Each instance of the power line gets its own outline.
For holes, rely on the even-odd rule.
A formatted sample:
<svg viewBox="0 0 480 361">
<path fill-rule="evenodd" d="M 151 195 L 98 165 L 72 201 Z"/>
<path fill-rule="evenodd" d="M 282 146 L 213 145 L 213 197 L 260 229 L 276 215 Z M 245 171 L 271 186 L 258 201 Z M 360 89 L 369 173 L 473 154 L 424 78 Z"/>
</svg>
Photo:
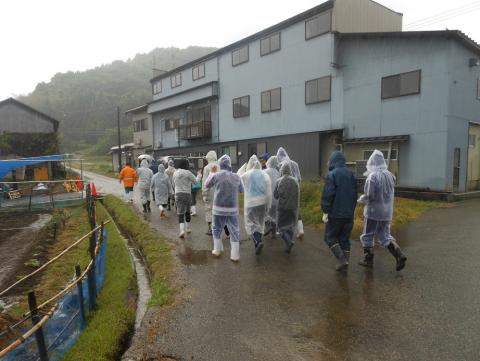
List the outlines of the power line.
<svg viewBox="0 0 480 361">
<path fill-rule="evenodd" d="M 460 11 L 465 9 L 466 8 L 480 4 L 480 1 L 474 1 L 474 2 L 467 4 L 465 4 L 456 8 L 444 11 L 428 17 L 414 21 L 405 25 L 405 27 L 409 27 L 418 25 L 418 23 L 423 23 L 423 22 L 432 20 L 434 18 L 448 14 L 455 11 Z"/>
<path fill-rule="evenodd" d="M 458 9 L 453 11 L 449 11 L 448 13 L 442 15 L 440 14 L 434 17 L 427 18 L 422 21 L 418 21 L 405 26 L 408 30 L 417 30 L 431 25 L 463 15 L 469 14 L 475 11 L 480 10 L 480 2 L 478 2 L 467 8 Z"/>
</svg>

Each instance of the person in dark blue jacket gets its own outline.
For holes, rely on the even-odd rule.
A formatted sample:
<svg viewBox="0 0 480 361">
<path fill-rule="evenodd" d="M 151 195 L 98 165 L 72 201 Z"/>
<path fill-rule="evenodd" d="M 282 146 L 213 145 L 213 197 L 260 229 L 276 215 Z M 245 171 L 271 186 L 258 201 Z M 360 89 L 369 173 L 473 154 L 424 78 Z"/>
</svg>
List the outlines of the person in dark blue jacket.
<svg viewBox="0 0 480 361">
<path fill-rule="evenodd" d="M 347 168 L 345 156 L 339 150 L 332 153 L 329 162 L 329 172 L 326 178 L 321 203 L 324 214 L 323 220 L 326 224 L 325 235 L 325 241 L 339 262 L 336 268 L 339 271 L 347 268 L 350 254 L 350 238 L 354 222 L 354 214 L 357 202 L 357 181 L 353 172 Z"/>
</svg>

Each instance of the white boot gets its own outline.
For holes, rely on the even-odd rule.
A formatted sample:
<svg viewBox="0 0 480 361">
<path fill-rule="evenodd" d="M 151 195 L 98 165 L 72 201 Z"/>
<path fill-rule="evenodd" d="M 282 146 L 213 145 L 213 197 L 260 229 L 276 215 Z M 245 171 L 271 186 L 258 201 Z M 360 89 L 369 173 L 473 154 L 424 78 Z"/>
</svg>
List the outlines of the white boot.
<svg viewBox="0 0 480 361">
<path fill-rule="evenodd" d="M 304 237 L 304 231 L 303 222 L 302 220 L 298 220 L 297 229 L 297 238 L 299 238 L 299 239 Z"/>
<path fill-rule="evenodd" d="M 187 234 L 191 233 L 190 222 L 186 222 L 185 225 L 185 229 L 186 233 L 189 233 Z"/>
<path fill-rule="evenodd" d="M 237 262 L 240 260 L 240 256 L 239 251 L 240 242 L 236 242 L 230 241 L 231 247 L 231 255 L 230 257 L 231 261 L 236 262 Z"/>
<path fill-rule="evenodd" d="M 164 207 L 162 205 L 158 205 L 160 206 L 158 207 L 160 212 L 160 217 L 163 217 L 164 215 Z"/>
<path fill-rule="evenodd" d="M 214 248 L 212 251 L 212 255 L 216 257 L 219 257 L 223 251 L 223 244 L 221 240 L 222 239 L 215 239 L 215 238 L 213 239 L 214 243 Z"/>
<path fill-rule="evenodd" d="M 195 216 L 196 214 L 196 206 L 191 206 L 191 212 L 190 210 L 191 216 Z"/>
<path fill-rule="evenodd" d="M 180 232 L 179 237 L 181 238 L 185 238 L 185 223 L 180 223 Z"/>
</svg>

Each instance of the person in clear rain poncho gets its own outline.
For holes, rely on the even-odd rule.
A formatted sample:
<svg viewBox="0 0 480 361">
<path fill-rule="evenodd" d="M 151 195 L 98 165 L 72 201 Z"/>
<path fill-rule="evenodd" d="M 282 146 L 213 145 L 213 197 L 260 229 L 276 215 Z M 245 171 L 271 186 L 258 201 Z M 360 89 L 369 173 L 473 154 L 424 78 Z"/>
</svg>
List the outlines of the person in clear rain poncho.
<svg viewBox="0 0 480 361">
<path fill-rule="evenodd" d="M 140 197 L 144 212 L 151 212 L 150 203 L 150 192 L 151 180 L 153 176 L 153 173 L 151 169 L 149 169 L 149 165 L 147 159 L 142 159 L 140 167 L 136 170 L 138 181 L 138 188 L 140 193 Z"/>
<path fill-rule="evenodd" d="M 278 200 L 272 197 L 272 203 L 266 214 L 266 222 L 265 220 L 266 228 L 266 232 L 263 234 L 266 235 L 271 234 L 272 239 L 276 237 L 276 224 L 277 212 Z M 276 156 L 271 156 L 266 163 L 266 168 L 264 171 L 269 177 L 272 190 L 272 194 L 275 187 L 276 182 L 280 176 L 280 173 L 278 169 L 279 166 L 278 161 Z"/>
<path fill-rule="evenodd" d="M 173 174 L 175 173 L 176 169 L 174 166 L 174 162 L 173 160 L 169 160 L 168 163 L 168 165 L 165 171 L 165 174 L 169 177 L 170 181 L 172 184 L 173 186 Z M 167 205 L 167 210 L 171 211 L 171 204 L 174 203 L 174 198 L 173 196 L 169 198 Z"/>
<path fill-rule="evenodd" d="M 286 244 L 285 252 L 290 253 L 294 243 L 293 237 L 298 218 L 299 202 L 300 189 L 297 179 L 293 176 L 291 164 L 290 162 L 284 162 L 281 167 L 280 172 L 281 177 L 277 180 L 274 191 L 274 197 L 278 199 L 277 218 L 277 228 Z"/>
<path fill-rule="evenodd" d="M 175 202 L 179 221 L 180 233 L 179 237 L 184 239 L 186 233 L 191 233 L 190 226 L 191 217 L 190 210 L 192 198 L 191 191 L 193 183 L 200 181 L 201 177 L 200 173 L 195 177 L 193 173 L 189 169 L 190 167 L 188 159 L 181 159 L 179 165 L 179 169 L 176 170 L 173 176 L 173 183 L 175 194 Z"/>
<path fill-rule="evenodd" d="M 202 188 L 202 196 L 204 203 L 205 217 L 208 227 L 206 234 L 208 235 L 212 235 L 212 229 L 211 227 L 213 218 L 212 213 L 214 191 L 212 188 L 208 189 L 204 186 L 210 174 L 213 165 L 215 165 L 217 160 L 217 153 L 214 151 L 209 151 L 206 155 L 206 159 L 208 163 L 203 169 Z"/>
<path fill-rule="evenodd" d="M 283 147 L 280 147 L 277 152 L 277 159 L 280 166 L 281 167 L 283 163 L 287 162 L 287 161 L 291 163 L 291 167 L 292 175 L 297 181 L 300 186 L 301 180 L 301 175 L 298 163 L 291 159 L 286 151 Z M 297 215 L 299 216 L 297 224 L 297 238 L 303 238 L 304 234 L 304 228 L 302 218 L 300 213 Z"/>
<path fill-rule="evenodd" d="M 230 259 L 234 262 L 238 262 L 240 258 L 240 253 L 239 249 L 240 243 L 240 236 L 238 220 L 238 193 L 243 193 L 244 189 L 241 179 L 237 174 L 232 172 L 231 161 L 229 155 L 224 155 L 218 160 L 220 171 L 217 166 L 212 166 L 211 172 L 205 183 L 205 189 L 214 189 L 214 194 L 212 211 L 213 217 L 213 236 L 214 246 L 212 253 L 215 257 L 219 257 L 223 251 L 223 246 L 221 238 L 222 231 L 226 225 L 229 229 L 230 235 L 231 252 Z"/>
<path fill-rule="evenodd" d="M 151 183 L 151 191 L 155 196 L 155 203 L 159 209 L 161 218 L 165 216 L 165 212 L 168 203 L 169 197 L 173 195 L 173 190 L 172 185 L 169 178 L 165 173 L 165 168 L 163 164 L 157 166 L 158 170 L 157 172 L 153 177 Z"/>
<path fill-rule="evenodd" d="M 395 239 L 391 236 L 390 229 L 393 213 L 395 177 L 388 169 L 382 152 L 375 150 L 367 162 L 367 171 L 365 174 L 367 178 L 365 183 L 364 194 L 359 198 L 359 202 L 365 204 L 364 215 L 364 229 L 360 239 L 364 249 L 364 259 L 358 263 L 366 267 L 373 267 L 373 263 L 374 253 L 373 254 L 374 241 L 377 240 L 381 245 L 389 250 L 396 260 L 396 270 L 399 271 L 404 268 L 407 259 L 403 254 Z"/>
<path fill-rule="evenodd" d="M 256 254 L 260 254 L 263 247 L 262 237 L 264 232 L 265 220 L 265 216 L 271 205 L 272 201 L 272 190 L 269 176 L 263 171 L 261 164 L 256 155 L 252 155 L 246 167 L 246 171 L 241 177 L 244 187 L 244 212 L 245 228 L 248 235 L 251 236 L 254 242 Z"/>
</svg>

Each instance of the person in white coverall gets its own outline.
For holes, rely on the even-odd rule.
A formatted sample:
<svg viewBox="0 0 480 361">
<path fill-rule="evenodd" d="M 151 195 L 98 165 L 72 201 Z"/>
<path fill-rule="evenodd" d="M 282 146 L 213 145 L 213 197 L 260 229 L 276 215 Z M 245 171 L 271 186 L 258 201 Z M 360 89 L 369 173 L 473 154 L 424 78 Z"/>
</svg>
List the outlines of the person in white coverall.
<svg viewBox="0 0 480 361">
<path fill-rule="evenodd" d="M 140 197 L 143 208 L 143 212 L 151 212 L 150 203 L 150 196 L 151 180 L 153 177 L 153 173 L 149 166 L 147 159 L 142 159 L 140 167 L 136 170 L 138 181 L 138 189 L 140 193 Z"/>
</svg>

